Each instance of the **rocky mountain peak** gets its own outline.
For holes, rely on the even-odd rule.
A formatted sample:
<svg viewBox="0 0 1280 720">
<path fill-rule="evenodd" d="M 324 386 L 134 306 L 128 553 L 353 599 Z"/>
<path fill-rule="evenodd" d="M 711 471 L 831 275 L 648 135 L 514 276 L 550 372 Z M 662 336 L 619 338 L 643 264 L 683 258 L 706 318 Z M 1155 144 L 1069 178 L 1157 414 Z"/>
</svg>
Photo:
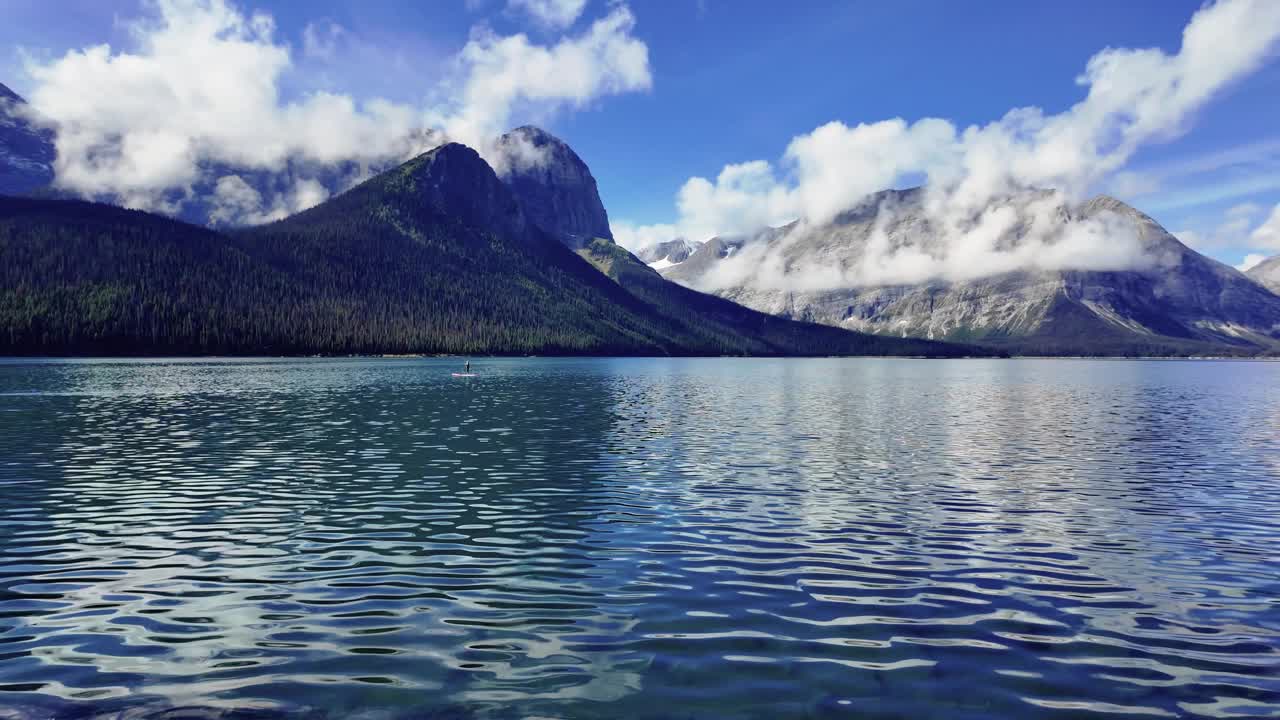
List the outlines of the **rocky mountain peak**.
<svg viewBox="0 0 1280 720">
<path fill-rule="evenodd" d="M 663 263 L 664 267 L 680 263 L 684 261 L 704 243 L 698 242 L 692 242 L 684 238 L 680 237 L 644 248 L 635 254 L 646 264 Z"/>
<path fill-rule="evenodd" d="M 1063 220 L 1102 219 L 1097 231 L 1116 235 L 1117 242 L 1128 240 L 1136 231 L 1139 255 L 1130 265 L 1107 269 L 1029 266 L 965 278 L 905 277 L 882 283 L 856 273 L 867 258 L 886 251 L 871 244 L 878 237 L 891 249 L 904 247 L 935 256 L 947 239 L 936 227 L 916 190 L 893 190 L 875 194 L 827 224 L 804 227 L 797 235 L 780 228 L 744 239 L 747 244 L 765 243 L 768 248 L 748 256 L 728 273 L 713 273 L 712 269 L 738 255 L 743 239 L 715 238 L 679 264 L 660 269 L 664 277 L 769 313 L 864 331 L 986 343 L 1023 352 L 1053 354 L 1271 352 L 1280 347 L 1280 299 L 1262 287 L 1265 268 L 1252 270 L 1250 283 L 1239 272 L 1187 248 L 1150 217 L 1114 197 L 1099 196 L 1077 205 L 1060 196 L 1047 207 Z M 848 273 L 821 283 L 781 282 L 771 268 L 796 268 L 822 279 L 821 270 L 832 268 Z M 993 201 L 1020 210 L 1050 191 L 1029 189 Z M 1014 248 L 1024 241 L 1023 226 L 1017 223 L 1001 241 Z"/>
<path fill-rule="evenodd" d="M 0 194 L 20 195 L 48 185 L 54 180 L 53 164 L 55 157 L 54 137 L 51 131 L 33 126 L 20 112 L 20 108 L 25 105 L 25 101 L 8 87 L 0 83 Z"/>
<path fill-rule="evenodd" d="M 1280 254 L 1269 258 L 1251 268 L 1245 273 L 1250 279 L 1266 288 L 1275 294 L 1280 295 Z"/>
<path fill-rule="evenodd" d="M 1100 194 L 1090 199 L 1083 204 L 1081 208 L 1096 212 L 1108 211 L 1126 215 L 1146 217 L 1145 215 L 1120 199 L 1104 194 Z"/>
<path fill-rule="evenodd" d="M 515 236 L 521 235 L 527 231 L 527 217 L 508 187 L 498 178 L 494 171 L 474 149 L 459 143 L 447 143 L 422 154 L 383 177 L 391 190 L 412 192 L 418 202 L 439 215 L 453 217 L 472 227 L 489 228 Z"/>
<path fill-rule="evenodd" d="M 1154 219 L 1130 205 L 1112 196 L 1103 194 L 1096 196 L 1081 204 L 1077 209 L 1077 214 L 1083 217 L 1092 217 L 1102 213 L 1112 213 L 1144 225 L 1158 226 Z"/>
<path fill-rule="evenodd" d="M 498 142 L 498 149 L 503 155 L 501 166 L 504 180 L 522 204 L 530 220 L 568 246 L 574 248 L 584 247 L 594 238 L 613 239 L 605 209 L 599 196 L 596 182 L 585 162 L 563 141 L 542 129 L 531 126 L 522 126 L 503 135 Z"/>
<path fill-rule="evenodd" d="M 541 145 L 553 144 L 568 149 L 568 145 L 556 136 L 541 128 L 533 125 L 524 125 L 513 129 L 506 134 L 512 137 L 519 136 L 536 144 Z"/>
<path fill-rule="evenodd" d="M 846 225 L 875 217 L 884 206 L 898 207 L 909 206 L 917 206 L 922 202 L 924 195 L 924 187 L 915 187 L 904 189 L 888 189 L 870 194 L 854 206 L 837 215 L 831 222 L 836 225 Z"/>
</svg>

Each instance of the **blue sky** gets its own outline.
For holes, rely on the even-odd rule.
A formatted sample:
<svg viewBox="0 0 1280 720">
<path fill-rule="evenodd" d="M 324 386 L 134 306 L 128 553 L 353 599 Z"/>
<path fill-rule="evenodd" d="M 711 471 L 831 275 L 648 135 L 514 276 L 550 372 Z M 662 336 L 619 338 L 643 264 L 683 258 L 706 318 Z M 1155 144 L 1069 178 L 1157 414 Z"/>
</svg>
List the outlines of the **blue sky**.
<svg viewBox="0 0 1280 720">
<path fill-rule="evenodd" d="M 811 0 L 785 4 L 720 0 L 632 1 L 634 25 L 629 34 L 648 47 L 649 88 L 601 93 L 579 104 L 515 107 L 510 123 L 538 122 L 568 141 L 591 166 L 612 219 L 638 224 L 678 223 L 677 194 L 690 177 L 715 178 L 724 165 L 762 159 L 777 164 L 793 138 L 834 120 L 850 126 L 901 117 L 909 123 L 928 116 L 946 119 L 958 127 L 997 121 L 1013 107 L 1036 106 L 1053 115 L 1082 100 L 1087 90 L 1075 81 L 1091 56 L 1106 48 L 1158 48 L 1177 53 L 1183 29 L 1201 4 L 1198 0 L 1141 0 L 1058 3 L 986 0 L 980 4 L 916 0 L 889 3 Z M 499 36 L 527 33 L 531 43 L 554 44 L 561 37 L 581 32 L 612 9 L 604 0 L 590 0 L 573 25 L 555 29 L 501 0 L 446 2 L 319 0 L 305 3 L 259 0 L 232 3 L 244 12 L 263 11 L 275 20 L 274 40 L 289 47 L 295 63 L 280 78 L 285 96 L 300 96 L 319 90 L 413 104 L 437 90 L 451 62 L 480 24 Z M 1125 162 L 1124 171 L 1097 183 L 1192 239 L 1202 251 L 1234 264 L 1256 249 L 1246 237 L 1280 201 L 1280 65 L 1272 51 L 1261 68 L 1230 84 L 1181 122 L 1181 135 L 1146 142 Z M 134 40 L 127 23 L 156 14 L 156 6 L 143 2 L 5 0 L 0 36 L 0 81 L 27 95 L 39 85 L 24 69 L 32 62 L 51 62 L 71 50 L 102 43 L 126 50 Z M 329 58 L 304 58 L 305 30 L 340 28 Z"/>
</svg>

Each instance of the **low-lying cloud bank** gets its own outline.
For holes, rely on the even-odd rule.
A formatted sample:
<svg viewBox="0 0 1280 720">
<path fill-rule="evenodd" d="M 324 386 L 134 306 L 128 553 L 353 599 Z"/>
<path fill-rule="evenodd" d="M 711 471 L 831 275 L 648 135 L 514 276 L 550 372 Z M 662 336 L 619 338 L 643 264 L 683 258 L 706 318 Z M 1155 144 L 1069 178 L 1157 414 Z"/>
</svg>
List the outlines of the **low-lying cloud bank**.
<svg viewBox="0 0 1280 720">
<path fill-rule="evenodd" d="M 1088 211 L 1072 206 L 1062 192 L 1030 192 L 992 200 L 973 216 L 929 206 L 932 194 L 924 190 L 869 199 L 864 206 L 828 226 L 800 222 L 768 242 L 746 242 L 694 283 L 700 288 L 709 291 L 746 285 L 759 290 L 815 292 L 881 285 L 914 284 L 936 279 L 961 282 L 1014 271 L 1107 270 L 1148 268 L 1165 259 L 1150 254 L 1132 217 L 1103 208 Z"/>
<path fill-rule="evenodd" d="M 424 103 L 412 105 L 381 99 L 359 101 L 346 94 L 317 92 L 286 100 L 280 89 L 294 65 L 290 47 L 278 39 L 271 15 L 245 12 L 226 0 L 157 0 L 154 16 L 131 22 L 132 47 L 123 51 L 104 44 L 73 51 L 47 62 L 30 60 L 26 68 L 34 83 L 29 106 L 33 119 L 57 131 L 56 185 L 90 198 L 110 197 L 134 207 L 174 213 L 201 188 L 213 187 L 213 194 L 198 200 L 216 205 L 218 222 L 259 222 L 324 201 L 329 192 L 312 175 L 295 171 L 312 166 L 351 165 L 350 183 L 367 176 L 370 168 L 409 158 L 449 139 L 475 146 L 501 171 L 509 160 L 494 142 L 516 113 L 538 115 L 581 106 L 601 96 L 648 89 L 652 82 L 646 45 L 631 34 L 636 20 L 626 5 L 616 4 L 578 34 L 542 46 L 522 34 L 502 36 L 478 25 L 437 86 L 423 89 Z M 292 172 L 292 186 L 266 197 L 228 167 L 248 171 Z M 571 23 L 582 10 L 582 3 L 517 2 L 553 26 Z M 316 58 L 326 46 L 311 28 L 304 39 L 305 51 Z"/>
<path fill-rule="evenodd" d="M 1106 48 L 1090 58 L 1076 83 L 1088 90 L 1083 100 L 1058 115 L 1035 107 L 1015 108 L 994 122 L 960 129 L 947 119 L 927 118 L 912 122 L 900 118 L 850 125 L 835 120 L 791 140 L 778 167 L 764 160 L 726 165 L 715 179 L 690 178 L 676 195 L 678 221 L 672 226 L 627 226 L 619 236 L 626 242 L 640 242 L 664 233 L 700 241 L 714 235 L 747 234 L 798 219 L 797 233 L 811 232 L 864 201 L 870 193 L 922 179 L 925 189 L 919 212 L 935 233 L 929 246 L 872 237 L 857 268 L 771 267 L 767 251 L 746 247 L 732 265 L 740 266 L 736 276 L 706 279 L 713 286 L 758 275 L 797 288 L 845 283 L 872 284 L 914 281 L 927 277 L 960 278 L 1026 268 L 1126 269 L 1149 261 L 1130 223 L 1106 214 L 1069 220 L 1052 207 L 1078 201 L 1116 173 L 1143 144 L 1171 139 L 1185 132 L 1196 112 L 1231 84 L 1257 69 L 1273 54 L 1280 31 L 1280 4 L 1269 0 L 1221 0 L 1198 11 L 1185 27 L 1180 50 Z M 1014 209 L 1001 201 L 1035 188 L 1055 190 L 1061 200 Z M 1028 229 L 1020 242 L 1010 242 L 1009 229 L 1020 222 Z M 883 226 L 893 225 L 894 208 L 885 208 Z"/>
</svg>

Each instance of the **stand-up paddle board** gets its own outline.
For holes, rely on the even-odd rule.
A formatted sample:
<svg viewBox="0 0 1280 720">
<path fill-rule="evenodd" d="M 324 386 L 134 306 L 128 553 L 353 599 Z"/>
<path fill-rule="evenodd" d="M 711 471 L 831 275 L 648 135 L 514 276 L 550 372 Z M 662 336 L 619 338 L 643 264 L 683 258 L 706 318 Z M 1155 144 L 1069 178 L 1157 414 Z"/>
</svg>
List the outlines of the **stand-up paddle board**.
<svg viewBox="0 0 1280 720">
<path fill-rule="evenodd" d="M 478 375 L 474 373 L 455 373 L 451 373 L 453 377 L 475 377 Z"/>
</svg>

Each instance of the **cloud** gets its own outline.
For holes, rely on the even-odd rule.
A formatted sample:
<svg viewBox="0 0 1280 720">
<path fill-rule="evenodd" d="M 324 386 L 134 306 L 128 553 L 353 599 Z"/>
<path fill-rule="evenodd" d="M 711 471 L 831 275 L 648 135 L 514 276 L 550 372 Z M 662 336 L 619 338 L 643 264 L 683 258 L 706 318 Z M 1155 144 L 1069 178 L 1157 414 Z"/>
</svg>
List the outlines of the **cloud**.
<svg viewBox="0 0 1280 720">
<path fill-rule="evenodd" d="M 1147 255 L 1141 234 L 1132 217 L 1113 211 L 1104 204 L 1077 206 L 1061 192 L 1026 192 L 994 201 L 973 215 L 938 213 L 928 207 L 931 198 L 926 190 L 886 194 L 869 199 L 832 226 L 801 222 L 774 234 L 771 242 L 749 241 L 693 283 L 702 290 L 716 290 L 748 284 L 755 289 L 795 292 L 815 292 L 882 285 L 913 284 L 930 280 L 965 281 L 1012 271 L 1107 270 L 1151 267 L 1161 259 Z"/>
<path fill-rule="evenodd" d="M 586 0 L 509 0 L 508 9 L 523 11 L 535 20 L 546 27 L 554 29 L 564 28 L 572 25 L 585 9 Z"/>
<path fill-rule="evenodd" d="M 674 225 L 667 225 L 661 224 L 640 226 L 626 220 L 615 219 L 610 221 L 610 228 L 617 244 L 633 252 L 670 240 L 677 237 L 677 231 Z"/>
<path fill-rule="evenodd" d="M 1195 249 L 1202 252 L 1249 245 L 1249 237 L 1255 219 L 1262 208 L 1254 203 L 1243 203 L 1231 207 L 1224 214 L 1220 222 L 1210 231 L 1185 230 L 1174 233 L 1182 242 Z"/>
<path fill-rule="evenodd" d="M 1249 187 L 1261 182 L 1274 186 L 1277 172 L 1280 168 L 1280 138 L 1270 138 L 1198 154 L 1139 170 L 1121 170 L 1107 181 L 1108 192 L 1124 198 L 1143 198 L 1143 206 L 1174 209 L 1220 200 L 1230 196 L 1222 192 L 1224 184 L 1239 194 L 1250 194 Z M 1176 186 L 1189 181 L 1195 184 L 1190 188 L 1178 190 Z M 1215 181 L 1206 182 L 1206 176 L 1213 176 Z M 1224 172 L 1228 180 L 1224 183 L 1220 177 Z"/>
<path fill-rule="evenodd" d="M 331 21 L 307 23 L 303 31 L 303 53 L 306 57 L 324 60 L 332 60 L 337 53 L 338 45 L 348 32 L 340 25 Z"/>
<path fill-rule="evenodd" d="M 1143 208 L 1155 212 L 1176 211 L 1191 207 L 1209 205 L 1280 190 L 1280 166 L 1274 171 L 1263 171 L 1237 177 L 1227 177 L 1208 179 L 1189 187 L 1141 199 Z"/>
<path fill-rule="evenodd" d="M 793 212 L 794 194 L 779 181 L 769 163 L 760 160 L 725 166 L 714 182 L 698 177 L 687 180 L 677 196 L 677 207 L 680 218 L 680 234 L 695 240 L 704 240 L 717 233 L 736 234 L 753 231 Z"/>
<path fill-rule="evenodd" d="M 283 172 L 288 166 L 313 167 L 351 163 L 367 169 L 406 159 L 447 139 L 467 142 L 488 156 L 494 152 L 493 138 L 507 127 L 515 113 L 548 115 L 564 108 L 580 108 L 605 95 L 649 88 L 651 82 L 646 45 L 630 35 L 635 19 L 628 8 L 619 4 L 577 37 L 564 37 L 549 46 L 532 43 L 524 34 L 502 37 L 479 28 L 450 66 L 450 75 L 430 95 L 438 100 L 415 106 L 379 98 L 363 100 L 323 90 L 286 98 L 281 86 L 295 66 L 288 45 L 276 40 L 274 20 L 263 12 L 246 12 L 226 0 L 156 0 L 153 16 L 127 23 L 132 46 L 120 50 L 104 44 L 71 51 L 51 60 L 28 59 L 26 69 L 34 84 L 29 99 L 32 116 L 57 130 L 56 185 L 86 197 L 111 198 L 133 207 L 173 212 L 173 197 L 193 199 L 199 188 L 212 187 L 225 208 L 240 208 L 241 216 L 272 217 L 279 207 L 293 208 L 319 197 L 305 176 L 247 209 L 256 200 L 227 178 L 260 171 Z M 331 23 L 310 24 L 303 32 L 303 54 L 312 60 L 330 56 L 347 31 Z"/>
<path fill-rule="evenodd" d="M 567 37 L 550 46 L 536 45 L 525 35 L 499 36 L 484 27 L 477 27 L 456 60 L 455 81 L 445 85 L 442 92 L 448 98 L 444 106 L 427 114 L 430 125 L 441 128 L 450 137 L 479 149 L 500 171 L 507 161 L 497 151 L 496 136 L 512 125 L 512 115 L 519 110 L 531 115 L 565 108 L 582 108 L 599 97 L 649 89 L 652 85 L 647 46 L 631 35 L 636 19 L 626 5 L 617 5 L 578 37 Z"/>
<path fill-rule="evenodd" d="M 1265 221 L 1250 234 L 1250 239 L 1254 247 L 1275 251 L 1280 251 L 1280 204 L 1276 204 Z"/>
<path fill-rule="evenodd" d="M 911 122 L 899 118 L 853 125 L 833 121 L 791 140 L 777 168 L 763 160 L 726 166 L 714 182 L 700 177 L 687 181 L 677 194 L 677 233 L 699 241 L 714 233 L 741 233 L 799 218 L 806 227 L 820 226 L 863 201 L 872 190 L 923 182 L 926 188 L 921 208 L 943 243 L 930 251 L 935 259 L 987 247 L 983 238 L 999 237 L 998 228 L 1011 220 L 1007 212 L 990 210 L 1002 200 L 1034 188 L 1054 188 L 1068 201 L 1077 201 L 1121 170 L 1134 152 L 1145 144 L 1169 140 L 1185 132 L 1197 111 L 1235 81 L 1258 68 L 1270 55 L 1280 34 L 1280 4 L 1266 0 L 1224 0 L 1198 10 L 1184 30 L 1182 46 L 1175 55 L 1156 49 L 1107 48 L 1091 57 L 1076 82 L 1087 91 L 1082 101 L 1054 115 L 1035 107 L 1015 108 L 991 123 L 959 128 L 946 119 L 926 118 Z M 1054 248 L 1038 248 L 1054 255 L 1053 265 L 1084 263 L 1092 256 L 1074 247 L 1107 250 L 1094 225 L 1055 230 Z M 900 267 L 931 267 L 919 247 L 890 247 L 868 270 L 880 267 L 886 279 L 919 274 L 896 271 Z M 1036 259 L 1019 250 L 1003 258 L 989 258 L 992 273 L 1009 266 L 1008 259 L 1034 264 Z M 1103 253 L 1117 262 L 1134 262 L 1133 246 L 1118 253 Z M 874 283 L 878 277 L 868 271 L 861 281 Z M 1132 231 L 1116 241 L 1132 243 Z"/>
<path fill-rule="evenodd" d="M 210 201 L 209 220 L 213 225 L 250 225 L 276 221 L 319 204 L 329 197 L 329 190 L 316 179 L 302 178 L 295 181 L 287 192 L 275 194 L 269 203 L 255 187 L 238 175 L 227 175 L 217 179 Z"/>
<path fill-rule="evenodd" d="M 1240 264 L 1235 265 L 1236 269 L 1242 272 L 1246 272 L 1268 259 L 1268 256 L 1254 253 L 1250 253 L 1245 256 Z"/>
<path fill-rule="evenodd" d="M 1208 230 L 1184 230 L 1174 234 L 1183 242 L 1200 252 L 1210 252 L 1217 255 L 1244 253 L 1244 261 L 1234 267 L 1243 271 L 1272 255 L 1280 253 L 1280 203 L 1269 210 L 1254 203 L 1242 203 L 1228 209 L 1214 227 Z"/>
</svg>

